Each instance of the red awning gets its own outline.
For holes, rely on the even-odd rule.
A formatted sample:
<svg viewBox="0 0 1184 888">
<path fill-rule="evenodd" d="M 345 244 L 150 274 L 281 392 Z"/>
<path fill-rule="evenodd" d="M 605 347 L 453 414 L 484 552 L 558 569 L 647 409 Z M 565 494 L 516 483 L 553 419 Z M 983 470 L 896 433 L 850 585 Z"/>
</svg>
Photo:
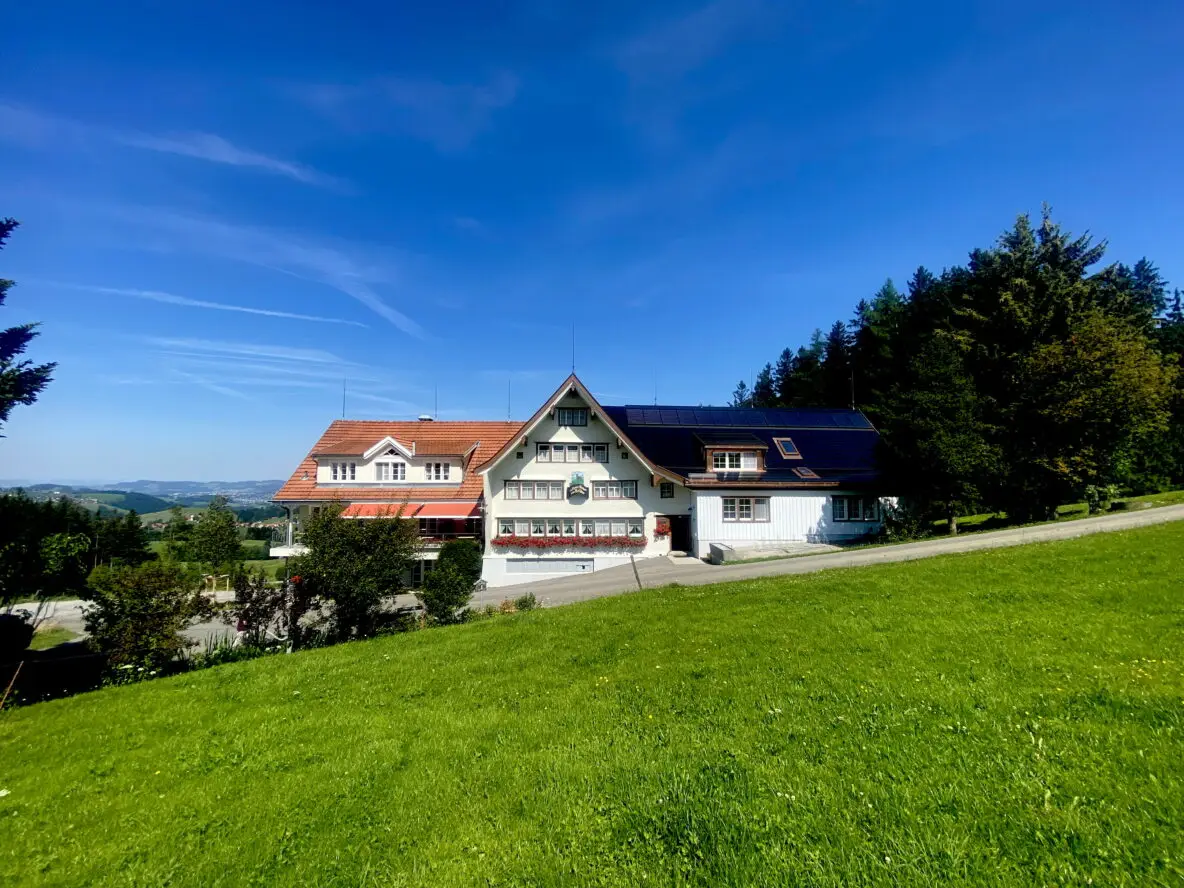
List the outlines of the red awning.
<svg viewBox="0 0 1184 888">
<path fill-rule="evenodd" d="M 475 517 L 479 514 L 479 507 L 477 502 L 459 502 L 455 503 L 432 503 L 424 504 L 420 510 L 416 513 L 415 517 L 420 518 L 432 517 L 439 518 L 465 519 Z"/>
<path fill-rule="evenodd" d="M 400 514 L 399 510 L 402 506 L 401 517 L 406 518 L 416 517 L 423 504 L 419 503 L 355 503 L 346 507 L 341 514 L 343 518 L 363 518 L 394 517 Z"/>
</svg>

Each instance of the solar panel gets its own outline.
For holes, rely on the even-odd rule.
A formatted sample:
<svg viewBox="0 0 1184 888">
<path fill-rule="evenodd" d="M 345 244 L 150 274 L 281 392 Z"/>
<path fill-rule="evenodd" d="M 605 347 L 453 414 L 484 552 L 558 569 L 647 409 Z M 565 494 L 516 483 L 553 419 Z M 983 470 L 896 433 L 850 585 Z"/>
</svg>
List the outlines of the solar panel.
<svg viewBox="0 0 1184 888">
<path fill-rule="evenodd" d="M 873 429 L 871 423 L 859 412 L 846 410 L 806 409 L 704 408 L 671 406 L 663 407 L 629 406 L 625 408 L 626 421 L 631 425 L 695 427 L 760 428 Z"/>
<path fill-rule="evenodd" d="M 640 408 L 626 407 L 626 420 L 629 425 L 639 425 L 644 424 L 644 410 Z"/>
</svg>

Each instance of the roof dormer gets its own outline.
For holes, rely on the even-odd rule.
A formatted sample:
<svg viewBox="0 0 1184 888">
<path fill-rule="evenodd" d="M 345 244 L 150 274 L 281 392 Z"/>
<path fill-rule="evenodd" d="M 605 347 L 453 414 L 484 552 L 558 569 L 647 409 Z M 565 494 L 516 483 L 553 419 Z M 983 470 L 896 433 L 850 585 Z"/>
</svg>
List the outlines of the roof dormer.
<svg viewBox="0 0 1184 888">
<path fill-rule="evenodd" d="M 414 457 L 416 448 L 413 441 L 409 448 L 389 435 L 384 437 L 370 448 L 362 455 L 368 460 L 378 455 L 399 456 L 408 459 Z"/>
</svg>

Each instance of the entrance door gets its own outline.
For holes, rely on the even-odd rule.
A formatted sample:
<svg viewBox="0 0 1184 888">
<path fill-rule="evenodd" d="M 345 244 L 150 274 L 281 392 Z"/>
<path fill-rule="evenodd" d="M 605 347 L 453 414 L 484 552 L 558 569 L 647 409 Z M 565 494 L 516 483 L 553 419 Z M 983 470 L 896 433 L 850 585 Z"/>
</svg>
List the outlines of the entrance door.
<svg viewBox="0 0 1184 888">
<path fill-rule="evenodd" d="M 690 515 L 674 515 L 669 517 L 671 532 L 671 549 L 677 551 L 690 552 L 692 548 Z"/>
</svg>

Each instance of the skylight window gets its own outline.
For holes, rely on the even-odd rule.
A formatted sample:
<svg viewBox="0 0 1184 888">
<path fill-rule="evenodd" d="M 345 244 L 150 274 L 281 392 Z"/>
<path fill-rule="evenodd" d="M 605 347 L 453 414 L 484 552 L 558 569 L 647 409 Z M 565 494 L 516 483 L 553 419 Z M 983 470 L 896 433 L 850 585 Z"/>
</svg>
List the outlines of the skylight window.
<svg viewBox="0 0 1184 888">
<path fill-rule="evenodd" d="M 801 478 L 811 480 L 819 479 L 821 477 L 811 469 L 804 466 L 793 468 L 793 472 Z"/>
<path fill-rule="evenodd" d="M 781 455 L 787 459 L 801 459 L 802 457 L 797 447 L 790 438 L 779 437 L 773 439 Z"/>
</svg>

